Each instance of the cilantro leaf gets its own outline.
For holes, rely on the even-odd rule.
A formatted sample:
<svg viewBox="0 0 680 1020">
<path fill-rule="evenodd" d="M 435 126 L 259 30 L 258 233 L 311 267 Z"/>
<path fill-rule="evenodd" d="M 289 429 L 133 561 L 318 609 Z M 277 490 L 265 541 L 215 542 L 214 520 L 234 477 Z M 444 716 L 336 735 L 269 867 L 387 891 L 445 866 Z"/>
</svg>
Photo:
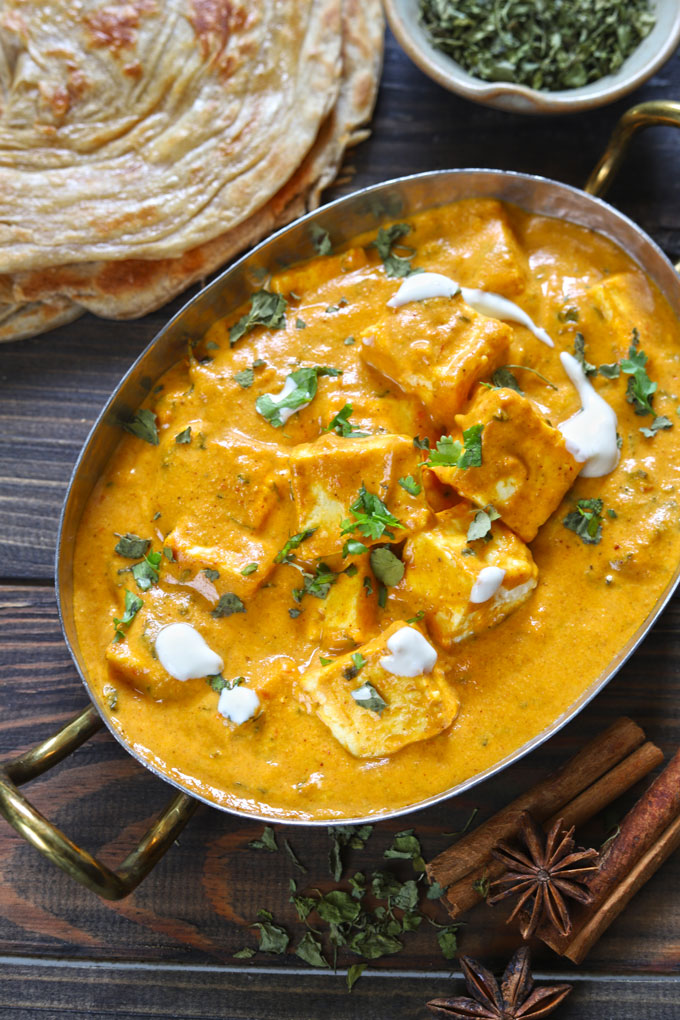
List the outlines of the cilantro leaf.
<svg viewBox="0 0 680 1020">
<path fill-rule="evenodd" d="M 465 449 L 463 454 L 458 463 L 459 469 L 466 469 L 470 467 L 478 467 L 482 465 L 482 433 L 484 428 L 484 424 L 477 424 L 472 426 L 463 432 L 463 437 L 465 445 Z"/>
<path fill-rule="evenodd" d="M 244 567 L 240 572 L 242 576 L 248 576 L 257 571 L 259 566 L 258 562 L 251 562 Z"/>
<path fill-rule="evenodd" d="M 261 838 L 249 841 L 248 846 L 253 849 L 262 849 L 271 852 L 276 852 L 279 850 L 274 831 L 271 826 L 265 826 Z"/>
<path fill-rule="evenodd" d="M 459 925 L 451 925 L 443 928 L 437 933 L 437 940 L 441 950 L 442 954 L 446 960 L 451 960 L 455 958 L 458 949 L 456 933 Z"/>
<path fill-rule="evenodd" d="M 633 405 L 636 414 L 641 415 L 654 414 L 651 400 L 658 387 L 657 383 L 651 380 L 646 370 L 647 356 L 643 351 L 638 350 L 639 340 L 639 332 L 634 329 L 627 359 L 623 359 L 620 364 L 621 371 L 631 377 L 628 381 L 626 395 L 627 401 Z"/>
<path fill-rule="evenodd" d="M 324 428 L 324 432 L 334 431 L 339 435 L 345 438 L 358 437 L 364 437 L 370 434 L 356 429 L 348 420 L 353 411 L 353 405 L 347 402 L 342 409 L 332 418 L 328 425 Z"/>
<path fill-rule="evenodd" d="M 363 849 L 373 830 L 373 825 L 341 825 L 328 828 L 328 833 L 331 844 L 329 855 L 329 862 L 330 872 L 336 881 L 340 881 L 343 868 L 341 856 L 341 850 L 348 846 L 353 849 Z"/>
<path fill-rule="evenodd" d="M 597 374 L 597 367 L 586 360 L 585 353 L 585 338 L 581 332 L 576 332 L 574 339 L 574 357 L 581 366 L 586 376 Z"/>
<path fill-rule="evenodd" d="M 400 859 L 411 860 L 415 871 L 425 871 L 425 864 L 422 855 L 422 851 L 420 842 L 414 834 L 414 829 L 409 829 L 397 833 L 390 848 L 384 851 L 383 856 L 387 859 Z"/>
<path fill-rule="evenodd" d="M 290 555 L 294 549 L 298 548 L 302 542 L 309 538 L 313 534 L 316 529 L 312 528 L 296 534 L 290 537 L 282 548 L 275 556 L 274 561 L 277 564 L 289 561 Z"/>
<path fill-rule="evenodd" d="M 231 690 L 245 682 L 245 677 L 241 676 L 236 677 L 230 680 L 226 680 L 221 673 L 206 676 L 206 683 L 218 694 L 225 690 Z"/>
<path fill-rule="evenodd" d="M 312 222 L 309 226 L 309 230 L 314 248 L 319 255 L 329 255 L 332 251 L 332 245 L 328 231 L 316 224 Z"/>
<path fill-rule="evenodd" d="M 161 560 L 162 552 L 151 552 L 140 562 L 133 565 L 132 569 L 132 573 L 137 585 L 140 590 L 145 591 L 158 582 L 159 578 L 159 567 Z"/>
<path fill-rule="evenodd" d="M 387 228 L 380 228 L 376 239 L 371 243 L 376 248 L 385 268 L 386 276 L 394 278 L 399 278 L 408 276 L 421 270 L 414 270 L 410 264 L 415 250 L 407 247 L 403 249 L 409 253 L 408 257 L 400 256 L 393 252 L 393 248 L 401 238 L 410 233 L 411 227 L 405 223 L 396 223 Z"/>
<path fill-rule="evenodd" d="M 321 943 L 310 931 L 307 931 L 294 951 L 295 955 L 312 966 L 320 968 L 329 968 L 330 965 L 323 955 Z"/>
<path fill-rule="evenodd" d="M 398 484 L 411 495 L 415 496 L 419 495 L 422 489 L 422 485 L 416 482 L 412 475 L 408 475 L 398 479 Z"/>
<path fill-rule="evenodd" d="M 285 312 L 287 303 L 283 296 L 269 292 L 264 289 L 253 294 L 249 311 L 230 327 L 229 334 L 230 345 L 233 345 L 258 324 L 274 329 L 280 329 L 285 327 Z"/>
<path fill-rule="evenodd" d="M 152 445 L 158 445 L 159 439 L 155 413 L 147 409 L 140 409 L 133 417 L 128 420 L 120 420 L 116 423 L 126 431 Z"/>
<path fill-rule="evenodd" d="M 462 454 L 463 448 L 460 441 L 455 440 L 449 435 L 443 437 L 436 442 L 436 450 L 431 451 L 427 461 L 425 463 L 429 466 L 449 466 L 456 467 Z"/>
<path fill-rule="evenodd" d="M 492 522 L 500 518 L 498 511 L 490 504 L 482 510 L 476 511 L 473 519 L 468 529 L 466 538 L 468 542 L 486 538 L 490 535 Z"/>
<path fill-rule="evenodd" d="M 376 578 L 386 586 L 393 586 L 399 583 L 403 577 L 405 568 L 403 563 L 388 547 L 379 547 L 372 550 L 370 556 L 370 561 L 371 567 Z"/>
<path fill-rule="evenodd" d="M 336 582 L 338 575 L 333 571 L 324 563 L 320 563 L 316 566 L 314 575 L 306 571 L 302 571 L 304 588 L 299 588 L 293 589 L 292 594 L 295 601 L 299 604 L 306 595 L 311 595 L 319 599 L 326 599 L 332 584 Z"/>
<path fill-rule="evenodd" d="M 363 708 L 374 712 L 380 715 L 387 706 L 387 703 L 371 683 L 366 682 L 357 689 L 351 691 L 351 695 L 358 705 Z"/>
<path fill-rule="evenodd" d="M 576 505 L 576 509 L 565 517 L 563 521 L 564 526 L 578 535 L 585 544 L 599 544 L 602 534 L 602 521 L 603 501 L 599 498 L 579 500 Z"/>
<path fill-rule="evenodd" d="M 132 533 L 127 533 L 123 535 L 116 534 L 119 540 L 115 547 L 114 551 L 119 555 L 131 559 L 137 559 L 143 557 L 151 544 L 151 540 L 142 538 Z"/>
<path fill-rule="evenodd" d="M 175 436 L 175 443 L 179 445 L 183 444 L 187 444 L 191 443 L 191 426 L 187 426 L 186 428 Z"/>
<path fill-rule="evenodd" d="M 257 412 L 263 416 L 272 426 L 278 428 L 283 426 L 289 415 L 282 417 L 280 411 L 287 408 L 291 413 L 310 403 L 316 394 L 319 376 L 339 376 L 343 371 L 326 366 L 301 367 L 289 375 L 280 394 L 274 398 L 271 394 L 263 394 L 257 398 L 255 405 Z M 292 390 L 290 386 L 291 381 L 293 385 Z"/>
<path fill-rule="evenodd" d="M 605 378 L 611 380 L 619 378 L 621 369 L 621 365 L 617 362 L 609 364 L 604 364 L 600 365 L 598 370 L 600 375 Z"/>
<path fill-rule="evenodd" d="M 465 449 L 459 440 L 454 440 L 450 435 L 441 437 L 437 442 L 435 450 L 431 452 L 425 464 L 429 466 L 448 466 L 463 469 L 482 466 L 482 433 L 484 428 L 484 424 L 476 424 L 465 430 L 463 434 Z"/>
<path fill-rule="evenodd" d="M 650 428 L 643 427 L 639 429 L 641 433 L 648 438 L 653 438 L 658 431 L 671 429 L 673 427 L 673 423 L 665 416 L 657 416 L 653 421 Z"/>
<path fill-rule="evenodd" d="M 219 579 L 220 575 L 218 571 L 211 568 L 204 568 L 203 572 L 207 579 L 213 582 Z"/>
<path fill-rule="evenodd" d="M 430 441 L 428 437 L 421 438 L 418 435 L 413 438 L 413 444 L 414 448 L 419 449 L 423 449 L 430 450 Z"/>
<path fill-rule="evenodd" d="M 113 621 L 115 629 L 113 641 L 117 643 L 125 639 L 125 632 L 123 628 L 127 629 L 143 605 L 143 601 L 140 597 L 126 589 L 125 592 L 125 606 L 124 615 L 119 619 L 114 617 Z"/>
<path fill-rule="evenodd" d="M 517 379 L 507 366 L 503 366 L 494 371 L 491 377 L 492 387 L 499 388 L 506 388 L 511 389 L 523 395 L 523 391 L 520 386 Z"/>
<path fill-rule="evenodd" d="M 359 979 L 367 967 L 366 963 L 352 964 L 348 969 L 346 980 L 348 991 L 351 991 L 353 987 Z"/>
<path fill-rule="evenodd" d="M 259 922 L 252 925 L 260 931 L 260 951 L 278 954 L 283 954 L 289 944 L 290 938 L 287 932 L 281 927 L 273 923 L 273 916 L 267 911 L 261 909 L 258 913 Z"/>
<path fill-rule="evenodd" d="M 226 593 L 220 597 L 216 606 L 211 613 L 212 618 L 220 618 L 229 616 L 235 613 L 247 612 L 245 606 L 241 599 L 233 593 Z"/>
<path fill-rule="evenodd" d="M 350 518 L 344 520 L 341 525 L 341 534 L 345 535 L 353 531 L 358 530 L 360 534 L 375 540 L 385 535 L 390 539 L 394 539 L 394 534 L 388 528 L 397 528 L 404 529 L 402 523 L 390 513 L 386 506 L 378 496 L 368 491 L 362 482 L 358 496 L 354 503 L 350 506 L 349 511 L 353 516 L 354 520 Z M 366 551 L 366 547 L 361 543 L 357 543 L 363 546 L 362 551 Z M 343 549 L 343 556 L 347 554 Z"/>
<path fill-rule="evenodd" d="M 251 387 L 254 381 L 254 369 L 251 367 L 238 372 L 233 377 L 240 387 L 245 389 Z"/>
</svg>

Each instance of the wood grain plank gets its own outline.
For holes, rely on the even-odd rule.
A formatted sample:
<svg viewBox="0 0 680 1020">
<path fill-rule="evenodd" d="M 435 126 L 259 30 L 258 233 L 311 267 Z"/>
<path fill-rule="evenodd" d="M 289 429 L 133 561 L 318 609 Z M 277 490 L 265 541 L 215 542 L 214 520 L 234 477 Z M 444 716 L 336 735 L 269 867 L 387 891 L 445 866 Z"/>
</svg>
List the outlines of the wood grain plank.
<svg viewBox="0 0 680 1020">
<path fill-rule="evenodd" d="M 60 1020 L 66 1016 L 102 1020 L 114 1015 L 121 1020 L 162 1017 L 177 1020 L 253 1020 L 356 1020 L 362 1018 L 401 1020 L 424 1020 L 431 1015 L 424 1006 L 429 998 L 463 992 L 461 978 L 420 972 L 406 975 L 366 972 L 350 993 L 346 991 L 344 974 L 322 976 L 306 972 L 254 974 L 245 968 L 236 972 L 217 968 L 193 969 L 130 969 L 99 965 L 53 966 L 5 962 L 0 967 L 0 1020 Z M 648 1020 L 677 1020 L 680 1003 L 680 981 L 666 978 L 650 978 L 633 982 L 612 978 L 590 979 L 586 974 L 574 981 L 573 991 L 559 1011 L 560 1020 L 625 1020 L 640 1016 Z M 554 981 L 554 975 L 535 974 L 540 983 Z"/>
<path fill-rule="evenodd" d="M 284 855 L 250 850 L 246 844 L 261 833 L 262 825 L 202 807 L 176 845 L 133 896 L 119 904 L 105 904 L 56 871 L 4 823 L 0 823 L 0 952 L 57 957 L 186 962 L 230 961 L 241 946 L 258 944 L 250 928 L 258 909 L 266 906 L 298 939 L 304 932 L 289 901 L 289 878 L 298 880 L 300 890 L 333 886 L 327 867 L 328 838 L 325 828 L 278 826 L 279 837 L 286 836 L 309 870 L 302 877 Z M 378 824 L 365 851 L 350 854 L 348 873 L 395 867 L 382 858 L 396 831 L 414 825 L 429 859 L 451 842 L 446 833 L 461 829 L 474 806 L 480 821 L 567 757 L 618 714 L 631 714 L 668 753 L 680 744 L 680 708 L 676 662 L 680 651 L 680 600 L 675 599 L 639 651 L 606 690 L 572 724 L 527 759 L 458 799 L 407 817 Z M 85 694 L 61 638 L 53 594 L 49 587 L 0 588 L 0 758 L 10 757 L 44 737 L 85 704 Z M 30 784 L 30 799 L 65 831 L 109 862 L 121 861 L 167 798 L 170 789 L 137 764 L 108 733 L 101 733 L 51 773 Z M 612 927 L 588 960 L 588 968 L 623 973 L 674 973 L 680 969 L 680 855 L 674 855 Z M 459 933 L 463 951 L 501 962 L 517 943 L 517 935 L 503 925 L 505 911 L 480 905 Z M 442 968 L 433 928 L 426 925 L 405 940 L 405 952 L 378 965 L 390 968 Z M 271 957 L 259 954 L 253 963 L 283 969 L 298 964 L 295 956 Z M 547 948 L 536 956 L 543 965 L 555 966 Z M 602 823 L 593 828 L 593 839 L 601 841 L 605 834 Z M 395 869 L 404 880 L 412 874 L 408 864 Z M 430 904 L 435 917 L 446 920 L 438 905 Z"/>
</svg>

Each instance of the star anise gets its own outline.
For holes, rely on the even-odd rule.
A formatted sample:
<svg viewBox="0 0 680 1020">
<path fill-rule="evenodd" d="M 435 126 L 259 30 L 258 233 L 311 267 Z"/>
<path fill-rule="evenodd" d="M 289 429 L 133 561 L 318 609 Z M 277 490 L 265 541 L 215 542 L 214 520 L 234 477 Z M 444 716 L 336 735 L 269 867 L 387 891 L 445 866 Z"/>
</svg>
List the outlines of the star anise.
<svg viewBox="0 0 680 1020">
<path fill-rule="evenodd" d="M 460 956 L 460 963 L 471 998 L 464 996 L 431 1000 L 426 1006 L 434 1015 L 447 1020 L 454 1018 L 475 1018 L 481 1020 L 536 1020 L 551 1014 L 570 993 L 572 985 L 566 984 L 534 988 L 530 968 L 529 949 L 523 946 L 512 957 L 502 977 L 500 986 L 492 973 L 475 960 L 465 956 Z"/>
<path fill-rule="evenodd" d="M 492 904 L 509 897 L 518 896 L 518 901 L 507 922 L 520 915 L 520 932 L 526 940 L 534 933 L 540 921 L 546 918 L 562 936 L 570 935 L 572 925 L 565 897 L 584 903 L 590 902 L 591 896 L 583 882 L 586 876 L 598 867 L 596 850 L 576 848 L 573 838 L 574 827 L 564 830 L 562 818 L 556 821 L 547 835 L 528 812 L 523 812 L 521 818 L 521 833 L 525 846 L 520 848 L 500 844 L 493 852 L 494 857 L 505 864 L 508 870 L 501 878 L 491 884 L 490 889 L 501 889 L 487 898 L 487 903 Z"/>
</svg>

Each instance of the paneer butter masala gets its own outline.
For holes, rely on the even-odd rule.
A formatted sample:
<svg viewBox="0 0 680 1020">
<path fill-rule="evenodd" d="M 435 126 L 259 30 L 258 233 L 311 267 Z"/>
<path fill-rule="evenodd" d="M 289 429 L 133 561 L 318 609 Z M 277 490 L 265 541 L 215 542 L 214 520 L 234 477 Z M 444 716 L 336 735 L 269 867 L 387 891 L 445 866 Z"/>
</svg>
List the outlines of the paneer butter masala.
<svg viewBox="0 0 680 1020">
<path fill-rule="evenodd" d="M 589 230 L 482 198 L 424 212 L 365 237 L 339 253 L 319 234 L 320 257 L 272 277 L 247 305 L 190 344 L 186 359 L 167 373 L 131 421 L 82 518 L 74 561 L 79 642 L 101 707 L 130 746 L 156 769 L 218 804 L 282 818 L 330 819 L 378 814 L 434 796 L 499 761 L 558 717 L 606 667 L 658 600 L 680 558 L 679 325 L 665 298 L 623 250 Z"/>
</svg>

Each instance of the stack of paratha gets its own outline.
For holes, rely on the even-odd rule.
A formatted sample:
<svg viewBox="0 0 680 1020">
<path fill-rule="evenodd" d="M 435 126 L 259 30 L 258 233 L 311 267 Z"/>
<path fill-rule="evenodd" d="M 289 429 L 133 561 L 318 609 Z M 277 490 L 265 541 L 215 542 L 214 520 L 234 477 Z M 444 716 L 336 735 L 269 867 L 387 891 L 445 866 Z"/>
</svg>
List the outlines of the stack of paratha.
<svg viewBox="0 0 680 1020">
<path fill-rule="evenodd" d="M 346 147 L 362 137 L 361 128 L 372 112 L 382 56 L 383 26 L 379 0 L 81 0 L 2 0 L 0 7 L 0 340 L 23 338 L 74 319 L 86 309 L 108 318 L 131 318 L 153 310 L 275 228 L 318 204 L 320 190 L 334 178 Z"/>
</svg>

